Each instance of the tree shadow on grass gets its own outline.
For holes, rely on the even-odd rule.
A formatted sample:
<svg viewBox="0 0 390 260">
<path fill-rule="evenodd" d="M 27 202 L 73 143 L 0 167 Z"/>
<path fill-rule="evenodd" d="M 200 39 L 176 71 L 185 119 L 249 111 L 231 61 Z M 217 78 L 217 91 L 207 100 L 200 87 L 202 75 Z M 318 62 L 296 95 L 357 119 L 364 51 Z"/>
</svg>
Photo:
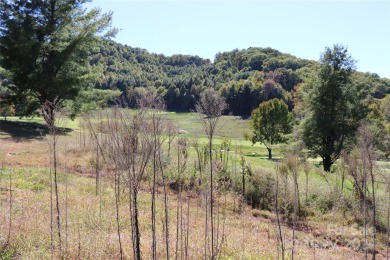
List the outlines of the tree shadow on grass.
<svg viewBox="0 0 390 260">
<path fill-rule="evenodd" d="M 274 162 L 278 162 L 282 159 L 278 157 L 270 159 L 268 158 L 268 154 L 264 153 L 248 153 L 246 154 L 245 155 L 245 156 L 255 158 L 262 159 Z"/>
<path fill-rule="evenodd" d="M 268 154 L 254 153 L 248 153 L 244 155 L 248 157 L 259 158 L 264 158 L 268 159 Z"/>
<path fill-rule="evenodd" d="M 47 127 L 43 124 L 32 122 L 20 122 L 8 121 L 0 120 L 0 137 L 4 135 L 10 137 L 5 137 L 6 139 L 8 138 L 12 139 L 16 141 L 25 141 L 41 139 L 48 134 Z M 65 135 L 72 131 L 70 128 L 59 128 L 59 135 Z"/>
</svg>

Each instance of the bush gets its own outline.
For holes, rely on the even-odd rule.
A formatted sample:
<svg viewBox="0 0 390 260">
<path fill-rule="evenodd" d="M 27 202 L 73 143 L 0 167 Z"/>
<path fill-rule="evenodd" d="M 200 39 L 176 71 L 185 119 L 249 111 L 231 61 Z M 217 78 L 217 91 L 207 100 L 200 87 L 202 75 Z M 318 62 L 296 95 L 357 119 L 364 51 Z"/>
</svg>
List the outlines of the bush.
<svg viewBox="0 0 390 260">
<path fill-rule="evenodd" d="M 311 194 L 306 201 L 306 204 L 309 206 L 314 207 L 322 214 L 324 214 L 331 210 L 334 207 L 335 203 L 334 199 L 331 197 L 323 195 L 318 196 L 317 194 Z"/>
<path fill-rule="evenodd" d="M 261 170 L 255 170 L 252 175 L 248 178 L 246 186 L 246 191 L 244 195 L 246 202 L 254 208 L 259 208 L 265 210 L 272 210 L 275 193 L 275 179 L 272 173 L 267 171 Z"/>
</svg>

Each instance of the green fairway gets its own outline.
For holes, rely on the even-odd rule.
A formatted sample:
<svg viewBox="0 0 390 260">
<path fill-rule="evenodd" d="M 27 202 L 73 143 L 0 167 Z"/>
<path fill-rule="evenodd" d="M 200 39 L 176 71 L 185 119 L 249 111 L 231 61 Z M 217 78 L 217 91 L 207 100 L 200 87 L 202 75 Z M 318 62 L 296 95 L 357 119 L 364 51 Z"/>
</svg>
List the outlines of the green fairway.
<svg viewBox="0 0 390 260">
<path fill-rule="evenodd" d="M 8 121 L 11 122 L 17 122 L 31 124 L 37 124 L 42 125 L 43 128 L 45 124 L 43 117 L 37 116 L 29 118 L 25 117 L 21 118 L 16 116 L 11 116 L 6 118 L 8 119 L 6 120 L 0 120 L 0 122 L 5 123 Z M 57 126 L 63 128 L 78 129 L 79 127 L 79 122 L 81 118 L 79 117 L 72 120 L 68 117 L 62 116 L 58 116 L 56 122 Z"/>
<path fill-rule="evenodd" d="M 244 120 L 236 116 L 222 116 L 219 121 L 216 133 L 213 142 L 215 151 L 217 151 L 222 142 L 230 142 L 231 157 L 236 160 L 241 154 L 245 156 L 247 162 L 255 167 L 274 168 L 276 162 L 268 160 L 268 152 L 264 145 L 258 143 L 253 146 L 251 142 L 244 139 L 244 132 L 250 132 L 249 125 L 249 120 Z M 25 118 L 13 117 L 7 117 L 7 121 L 0 121 L 0 133 L 1 137 L 5 137 L 10 136 L 17 139 L 21 139 L 40 138 L 45 132 L 45 123 L 42 117 Z M 178 128 L 180 135 L 188 138 L 192 144 L 196 139 L 201 144 L 207 144 L 208 140 L 201 123 L 199 119 L 199 114 L 192 112 L 183 113 L 169 112 L 163 112 L 163 115 L 166 120 L 172 120 Z M 67 117 L 62 116 L 57 118 L 57 125 L 62 128 L 68 129 L 69 134 L 80 129 L 80 123 L 86 122 L 84 117 L 80 116 L 72 120 Z M 101 118 L 110 118 L 111 110 L 97 111 L 91 120 L 97 119 L 97 113 L 100 113 Z M 280 152 L 280 146 L 278 145 L 273 148 L 273 157 L 278 160 L 281 157 Z M 138 110 L 128 109 L 127 111 L 130 115 L 135 114 Z M 195 156 L 195 151 L 193 148 L 189 151 L 191 156 Z M 17 122 L 18 125 L 12 124 Z"/>
</svg>

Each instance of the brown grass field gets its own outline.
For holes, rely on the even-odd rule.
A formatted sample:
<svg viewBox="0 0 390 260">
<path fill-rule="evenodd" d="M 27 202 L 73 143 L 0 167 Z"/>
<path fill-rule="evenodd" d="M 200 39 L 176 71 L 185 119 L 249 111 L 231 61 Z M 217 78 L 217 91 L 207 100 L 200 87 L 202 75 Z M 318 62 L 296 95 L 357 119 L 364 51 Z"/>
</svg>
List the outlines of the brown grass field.
<svg viewBox="0 0 390 260">
<path fill-rule="evenodd" d="M 88 135 L 82 135 L 77 131 L 70 131 L 59 137 L 59 190 L 61 215 L 62 249 L 62 256 L 59 255 L 59 245 L 54 226 L 54 244 L 51 248 L 50 231 L 51 216 L 50 211 L 51 185 L 48 137 L 33 127 L 27 130 L 21 126 L 8 125 L 4 121 L 0 129 L 0 259 L 101 259 L 119 259 L 119 253 L 116 218 L 113 178 L 109 170 L 102 171 L 102 184 L 100 196 L 96 194 L 94 168 L 94 148 L 90 146 Z M 221 250 L 218 259 L 281 259 L 277 235 L 276 217 L 273 212 L 254 209 L 242 203 L 238 195 L 233 192 L 218 193 L 215 199 L 215 207 L 219 225 L 218 236 Z M 296 235 L 295 259 L 364 259 L 364 255 L 360 248 L 362 241 L 362 231 L 347 218 L 343 218 L 336 213 L 329 212 L 321 216 L 308 217 L 305 221 L 299 222 Z M 195 191 L 188 191 L 183 194 L 184 225 L 188 225 L 188 253 L 179 249 L 179 258 L 204 259 L 205 214 L 203 194 Z M 151 207 L 150 182 L 146 180 L 141 183 L 140 200 L 141 234 L 141 246 L 144 259 L 151 259 Z M 131 227 L 128 210 L 128 197 L 124 190 L 120 196 L 119 208 L 121 237 L 125 259 L 132 259 Z M 169 188 L 168 193 L 169 225 L 169 242 L 171 258 L 175 257 L 177 192 Z M 165 230 L 163 230 L 163 198 L 162 187 L 159 187 L 157 201 L 157 259 L 165 259 Z M 291 259 L 292 227 L 288 220 L 282 220 L 282 230 L 286 248 L 286 258 Z M 377 259 L 386 259 L 386 243 L 384 235 L 380 235 L 377 247 Z"/>
</svg>

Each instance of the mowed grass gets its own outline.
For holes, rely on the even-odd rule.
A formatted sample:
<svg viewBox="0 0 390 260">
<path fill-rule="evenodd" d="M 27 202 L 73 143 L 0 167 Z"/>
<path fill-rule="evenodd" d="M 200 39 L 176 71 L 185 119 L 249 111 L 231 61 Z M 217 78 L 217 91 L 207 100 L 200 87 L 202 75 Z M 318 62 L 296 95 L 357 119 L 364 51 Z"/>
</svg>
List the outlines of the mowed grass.
<svg viewBox="0 0 390 260">
<path fill-rule="evenodd" d="M 275 162 L 268 160 L 268 152 L 265 146 L 259 143 L 253 144 L 249 141 L 245 140 L 244 133 L 250 133 L 250 119 L 245 120 L 235 116 L 222 116 L 219 121 L 213 142 L 217 148 L 223 142 L 229 142 L 233 158 L 241 156 L 241 154 L 245 156 L 247 162 L 256 167 L 274 168 Z M 201 144 L 207 145 L 208 140 L 202 125 L 199 119 L 202 117 L 198 114 L 193 112 L 184 113 L 168 112 L 163 112 L 164 119 L 173 121 L 179 130 L 180 136 L 187 137 L 192 144 L 196 139 Z M 32 125 L 32 129 L 18 135 L 10 133 L 17 131 L 18 126 L 9 131 L 4 131 L 6 122 L 0 120 L 0 138 L 12 137 L 15 139 L 21 139 L 30 140 L 34 138 L 40 138 L 44 135 L 45 123 L 42 117 L 27 118 L 11 117 L 7 117 L 7 121 Z M 80 130 L 88 135 L 87 122 L 84 117 L 78 117 L 74 120 L 64 117 L 59 116 L 57 125 L 62 128 L 69 129 L 65 134 L 72 135 L 78 135 Z M 112 114 L 112 110 L 98 111 L 102 120 L 106 120 L 107 117 L 110 118 Z M 281 157 L 280 150 L 281 145 L 274 145 L 273 150 L 273 158 L 278 159 Z M 92 114 L 91 121 L 98 121 L 97 114 Z M 126 111 L 131 115 L 138 111 L 129 109 Z M 194 155 L 194 149 L 190 152 Z M 36 134 L 31 134 L 34 130 Z"/>
<path fill-rule="evenodd" d="M 250 119 L 243 119 L 237 116 L 221 116 L 218 122 L 213 142 L 217 149 L 219 145 L 224 142 L 229 142 L 231 151 L 235 152 L 231 156 L 238 155 L 236 156 L 245 155 L 246 161 L 256 167 L 275 168 L 275 162 L 268 160 L 268 152 L 265 146 L 260 143 L 253 144 L 244 138 L 245 133 L 251 133 L 250 124 Z M 176 125 L 179 131 L 179 136 L 187 137 L 192 144 L 196 139 L 201 144 L 208 144 L 208 139 L 201 122 L 202 116 L 194 112 L 183 113 L 169 112 L 163 112 L 163 117 L 167 120 L 173 121 Z M 273 145 L 273 158 L 277 159 L 281 158 L 281 147 L 285 144 Z M 130 115 L 136 113 L 138 110 L 127 110 Z M 108 112 L 103 112 L 103 119 L 105 114 Z"/>
<path fill-rule="evenodd" d="M 259 143 L 253 145 L 251 142 L 244 139 L 244 132 L 249 132 L 249 120 L 244 120 L 238 117 L 232 116 L 222 116 L 219 121 L 217 130 L 213 142 L 215 151 L 217 151 L 222 142 L 229 142 L 230 152 L 231 159 L 238 160 L 242 154 L 248 163 L 255 167 L 262 167 L 274 169 L 276 162 L 268 160 L 268 152 L 264 145 Z M 43 118 L 39 117 L 29 118 L 7 117 L 7 122 L 0 120 L 0 142 L 4 142 L 3 147 L 10 146 L 11 148 L 10 153 L 13 154 L 11 142 L 17 140 L 25 140 L 30 142 L 30 145 L 37 145 L 42 146 L 42 143 L 31 144 L 31 141 L 35 139 L 41 140 L 48 133 L 46 132 Z M 208 141 L 202 125 L 199 121 L 199 116 L 195 113 L 186 113 L 164 112 L 163 116 L 167 120 L 171 120 L 176 124 L 180 134 L 179 136 L 188 138 L 189 142 L 193 144 L 196 140 L 203 145 L 207 145 Z M 84 117 L 79 117 L 74 120 L 64 117 L 59 117 L 58 122 L 59 127 L 67 129 L 65 135 L 69 137 L 73 136 L 73 141 L 77 138 L 90 138 L 88 128 L 86 128 L 87 122 Z M 276 145 L 273 150 L 273 158 L 280 158 L 280 145 Z M 110 116 L 111 111 L 108 110 L 99 112 L 102 120 Z M 22 166 L 27 158 L 17 158 Z M 190 155 L 195 156 L 195 151 L 191 146 Z M 128 110 L 128 114 L 134 114 L 136 110 Z M 42 149 L 37 150 L 48 149 L 47 142 Z M 92 116 L 91 120 L 97 120 L 97 116 Z"/>
</svg>

